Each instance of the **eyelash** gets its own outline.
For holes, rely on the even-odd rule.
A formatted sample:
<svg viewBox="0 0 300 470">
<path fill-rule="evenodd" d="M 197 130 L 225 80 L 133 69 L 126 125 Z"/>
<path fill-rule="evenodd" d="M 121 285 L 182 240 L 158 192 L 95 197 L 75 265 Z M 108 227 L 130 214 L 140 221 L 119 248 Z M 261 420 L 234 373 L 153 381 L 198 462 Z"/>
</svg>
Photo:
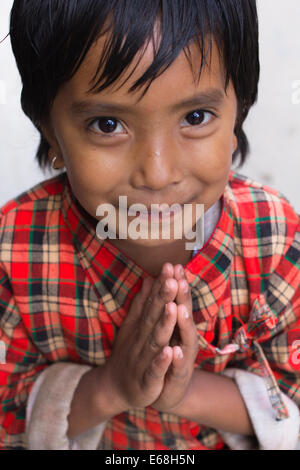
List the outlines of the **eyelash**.
<svg viewBox="0 0 300 470">
<path fill-rule="evenodd" d="M 109 120 L 110 119 L 123 126 L 121 122 L 117 119 L 111 116 L 100 116 L 96 118 L 95 118 L 87 124 L 87 130 L 90 132 L 95 133 L 105 138 L 107 137 L 110 138 L 120 134 L 119 133 L 115 134 L 113 132 L 111 133 L 105 133 L 99 129 L 99 131 L 92 130 L 91 127 L 93 124 L 101 120 L 105 119 Z M 196 109 L 186 114 L 184 119 L 185 119 L 190 115 L 197 112 L 202 113 L 207 113 L 211 114 L 214 118 L 218 118 L 219 116 L 214 112 L 204 109 Z M 200 127 L 205 127 L 211 122 L 211 118 L 208 122 L 203 125 L 201 124 L 194 125 L 194 127 L 191 123 L 189 126 L 182 126 L 184 127 L 188 127 L 195 128 Z"/>
</svg>

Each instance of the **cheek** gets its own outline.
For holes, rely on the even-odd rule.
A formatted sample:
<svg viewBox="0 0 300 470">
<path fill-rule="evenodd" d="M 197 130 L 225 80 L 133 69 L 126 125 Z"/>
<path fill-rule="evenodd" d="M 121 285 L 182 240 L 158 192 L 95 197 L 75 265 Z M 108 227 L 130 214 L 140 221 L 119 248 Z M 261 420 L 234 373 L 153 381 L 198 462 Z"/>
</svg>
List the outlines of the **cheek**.
<svg viewBox="0 0 300 470">
<path fill-rule="evenodd" d="M 93 150 L 85 148 L 81 149 L 81 150 L 77 148 L 76 153 L 74 152 L 65 154 L 66 166 L 68 176 L 88 194 L 108 193 L 121 183 L 121 178 L 126 174 L 126 170 L 122 164 L 122 159 L 118 159 L 118 164 L 112 155 L 99 149 Z"/>
<path fill-rule="evenodd" d="M 84 191 L 88 194 L 98 193 L 106 193 L 111 191 L 121 182 L 121 178 L 127 174 L 126 167 L 126 155 L 123 155 L 119 147 L 101 147 L 91 143 L 86 136 L 83 135 L 70 125 L 59 126 L 62 131 L 59 135 L 59 143 L 63 156 L 67 172 L 70 180 Z"/>
<path fill-rule="evenodd" d="M 232 135 L 229 137 L 227 133 L 218 132 L 212 136 L 194 145 L 193 154 L 194 156 L 193 161 L 194 171 L 202 181 L 208 183 L 224 181 L 227 177 L 232 163 Z"/>
<path fill-rule="evenodd" d="M 100 154 L 99 150 L 95 152 L 88 153 L 87 151 L 80 153 L 77 149 L 77 154 L 66 155 L 66 168 L 68 176 L 74 195 L 89 214 L 96 218 L 96 209 L 101 203 L 111 202 L 111 198 L 115 194 L 116 188 L 120 187 L 122 182 L 120 179 L 124 172 L 120 165 L 111 165 L 111 159 Z"/>
</svg>

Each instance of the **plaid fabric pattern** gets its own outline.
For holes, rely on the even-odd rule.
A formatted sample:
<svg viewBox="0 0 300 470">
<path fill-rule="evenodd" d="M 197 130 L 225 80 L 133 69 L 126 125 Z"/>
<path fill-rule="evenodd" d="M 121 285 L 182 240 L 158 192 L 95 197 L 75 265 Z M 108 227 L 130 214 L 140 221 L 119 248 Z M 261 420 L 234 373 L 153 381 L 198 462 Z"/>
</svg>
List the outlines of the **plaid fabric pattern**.
<svg viewBox="0 0 300 470">
<path fill-rule="evenodd" d="M 6 363 L 0 365 L 0 449 L 26 449 L 25 416 L 27 399 L 36 378 L 45 367 L 59 361 L 67 361 L 95 366 L 103 364 L 111 353 L 116 336 L 133 298 L 140 288 L 144 277 L 148 275 L 140 266 L 107 241 L 98 239 L 95 232 L 95 220 L 86 212 L 73 195 L 67 175 L 64 173 L 39 184 L 10 201 L 1 208 L 0 231 L 0 339 L 6 345 Z M 184 268 L 192 290 L 193 314 L 199 335 L 199 350 L 195 363 L 196 368 L 218 373 L 229 367 L 241 368 L 265 377 L 271 402 L 280 420 L 288 416 L 281 395 L 281 390 L 300 406 L 300 367 L 295 345 L 300 338 L 300 219 L 288 202 L 279 192 L 232 171 L 222 197 L 222 212 L 218 223 L 208 242 L 196 253 Z M 174 415 L 158 412 L 150 406 L 144 409 L 134 409 L 114 417 L 108 422 L 98 449 L 128 449 L 163 450 L 222 449 L 225 445 L 217 431 Z"/>
</svg>

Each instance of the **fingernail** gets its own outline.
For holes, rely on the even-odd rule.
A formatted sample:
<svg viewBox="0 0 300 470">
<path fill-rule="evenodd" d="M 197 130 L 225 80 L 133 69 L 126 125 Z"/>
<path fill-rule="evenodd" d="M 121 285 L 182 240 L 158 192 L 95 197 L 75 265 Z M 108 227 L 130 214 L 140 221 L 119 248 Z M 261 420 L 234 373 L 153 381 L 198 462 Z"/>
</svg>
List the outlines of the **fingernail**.
<svg viewBox="0 0 300 470">
<path fill-rule="evenodd" d="M 189 318 L 189 314 L 186 308 L 184 310 L 184 316 L 187 320 Z"/>
<path fill-rule="evenodd" d="M 182 359 L 183 358 L 183 354 L 181 348 L 177 348 L 176 353 L 177 358 L 178 358 Z"/>
<path fill-rule="evenodd" d="M 166 264 L 164 265 L 162 270 L 163 274 L 168 274 L 169 272 L 169 266 L 170 265 Z"/>
</svg>

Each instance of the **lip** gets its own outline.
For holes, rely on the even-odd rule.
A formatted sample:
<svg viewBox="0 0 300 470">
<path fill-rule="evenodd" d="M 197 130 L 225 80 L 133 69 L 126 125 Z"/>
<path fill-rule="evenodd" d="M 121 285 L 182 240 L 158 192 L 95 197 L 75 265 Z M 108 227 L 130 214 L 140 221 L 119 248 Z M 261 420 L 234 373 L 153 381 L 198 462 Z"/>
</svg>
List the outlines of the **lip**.
<svg viewBox="0 0 300 470">
<path fill-rule="evenodd" d="M 147 211 L 137 211 L 138 216 L 142 219 L 149 220 L 161 220 L 166 218 L 170 218 L 171 219 L 179 213 L 183 211 L 184 210 L 184 206 L 188 204 L 192 204 L 195 199 L 196 196 L 194 196 L 187 201 L 183 203 L 180 203 L 176 202 L 171 204 L 167 204 L 170 209 L 173 205 L 177 205 L 181 206 L 177 209 L 173 210 L 168 209 L 164 211 L 161 211 L 156 209 L 152 209 L 147 207 Z M 155 205 L 159 205 L 159 206 L 163 205 L 163 203 L 159 204 L 155 203 L 152 204 Z"/>
<path fill-rule="evenodd" d="M 183 210 L 184 204 L 180 204 L 179 207 L 174 210 L 170 210 L 170 209 L 164 211 L 150 210 L 146 212 L 139 211 L 139 217 L 142 219 L 146 219 L 150 220 L 152 219 L 157 220 L 161 220 L 167 218 L 172 218 Z"/>
<path fill-rule="evenodd" d="M 132 215 L 128 214 L 129 211 L 128 208 L 137 203 L 128 204 L 125 206 L 114 206 L 120 211 L 126 213 L 128 217 L 133 217 L 137 216 L 144 220 L 160 220 L 164 219 L 168 217 L 171 219 L 179 213 L 183 211 L 185 205 L 194 203 L 198 195 L 195 195 L 184 203 L 174 202 L 171 204 L 167 204 L 170 209 L 173 205 L 180 206 L 178 209 L 172 210 L 168 209 L 164 211 L 159 210 L 156 208 L 151 210 L 151 205 L 158 206 L 159 207 L 167 203 L 152 203 L 148 208 L 147 204 L 139 203 L 146 206 L 146 211 L 140 211 L 136 210 L 136 214 Z"/>
</svg>

